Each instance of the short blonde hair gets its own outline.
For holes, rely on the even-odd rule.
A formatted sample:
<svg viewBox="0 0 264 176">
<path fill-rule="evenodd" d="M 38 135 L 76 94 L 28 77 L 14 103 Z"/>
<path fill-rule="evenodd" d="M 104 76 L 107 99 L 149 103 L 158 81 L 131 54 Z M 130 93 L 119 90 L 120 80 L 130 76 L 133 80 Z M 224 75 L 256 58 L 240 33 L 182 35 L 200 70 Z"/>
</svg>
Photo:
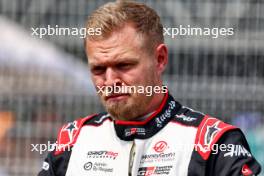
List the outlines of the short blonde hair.
<svg viewBox="0 0 264 176">
<path fill-rule="evenodd" d="M 145 44 L 148 48 L 152 50 L 154 46 L 164 42 L 163 29 L 160 18 L 157 13 L 153 9 L 142 3 L 135 2 L 131 1 L 118 1 L 112 2 L 107 3 L 100 7 L 91 14 L 88 18 L 86 28 L 101 28 L 101 35 L 88 35 L 87 38 L 92 41 L 95 40 L 101 40 L 105 39 L 111 35 L 113 31 L 116 31 L 122 28 L 126 23 L 132 23 L 138 33 L 143 35 L 145 40 Z"/>
</svg>

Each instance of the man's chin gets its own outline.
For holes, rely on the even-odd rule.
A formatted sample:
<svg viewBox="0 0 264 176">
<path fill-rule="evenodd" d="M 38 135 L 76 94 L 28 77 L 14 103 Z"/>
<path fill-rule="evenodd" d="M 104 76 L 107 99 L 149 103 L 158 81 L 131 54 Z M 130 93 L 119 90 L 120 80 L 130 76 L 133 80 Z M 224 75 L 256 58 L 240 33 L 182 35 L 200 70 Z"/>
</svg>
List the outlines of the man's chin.
<svg viewBox="0 0 264 176">
<path fill-rule="evenodd" d="M 108 109 L 117 109 L 117 108 L 119 109 L 128 104 L 128 100 L 126 99 L 122 99 L 120 100 L 108 100 L 104 102 L 105 108 Z"/>
<path fill-rule="evenodd" d="M 139 116 L 139 115 L 143 114 L 150 102 L 150 99 L 145 99 L 137 97 L 137 99 L 135 98 L 129 97 L 131 98 L 124 99 L 117 101 L 104 101 L 103 104 L 108 113 L 114 118 L 118 120 L 124 120 L 128 121 L 129 120 L 133 120 Z"/>
<path fill-rule="evenodd" d="M 129 116 L 133 115 L 130 110 L 134 107 L 130 105 L 130 106 L 126 103 L 128 102 L 120 101 L 118 102 L 112 102 L 108 103 L 105 107 L 108 113 L 114 118 L 118 120 L 128 120 L 132 118 L 132 117 Z"/>
</svg>

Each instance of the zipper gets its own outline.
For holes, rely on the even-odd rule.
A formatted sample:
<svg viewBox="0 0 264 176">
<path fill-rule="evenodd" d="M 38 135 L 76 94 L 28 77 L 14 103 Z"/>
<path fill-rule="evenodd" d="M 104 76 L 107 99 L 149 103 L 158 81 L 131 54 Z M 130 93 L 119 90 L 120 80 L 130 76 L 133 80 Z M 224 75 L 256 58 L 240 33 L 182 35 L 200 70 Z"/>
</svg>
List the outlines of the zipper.
<svg viewBox="0 0 264 176">
<path fill-rule="evenodd" d="M 128 176 L 132 176 L 132 171 L 135 155 L 135 143 L 134 140 L 132 146 L 130 150 L 129 161 L 129 171 Z"/>
</svg>

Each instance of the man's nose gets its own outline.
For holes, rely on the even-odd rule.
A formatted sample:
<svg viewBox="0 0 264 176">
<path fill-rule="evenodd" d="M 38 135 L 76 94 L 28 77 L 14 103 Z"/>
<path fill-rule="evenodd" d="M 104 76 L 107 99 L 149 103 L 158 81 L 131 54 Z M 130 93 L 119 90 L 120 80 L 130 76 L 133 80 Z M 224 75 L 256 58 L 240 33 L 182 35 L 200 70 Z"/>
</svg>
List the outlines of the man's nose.
<svg viewBox="0 0 264 176">
<path fill-rule="evenodd" d="M 121 83 L 121 81 L 119 75 L 111 68 L 107 68 L 105 75 L 105 86 L 113 86 Z"/>
</svg>

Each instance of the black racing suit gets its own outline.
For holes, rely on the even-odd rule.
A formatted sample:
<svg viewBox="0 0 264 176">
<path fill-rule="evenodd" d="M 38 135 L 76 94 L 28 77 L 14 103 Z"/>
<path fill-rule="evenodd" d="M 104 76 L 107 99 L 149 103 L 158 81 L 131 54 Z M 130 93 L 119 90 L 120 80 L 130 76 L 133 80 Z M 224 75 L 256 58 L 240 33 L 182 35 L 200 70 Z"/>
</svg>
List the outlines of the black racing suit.
<svg viewBox="0 0 264 176">
<path fill-rule="evenodd" d="M 43 164 L 42 170 L 40 171 L 39 176 L 81 176 L 85 175 L 94 176 L 123 176 L 127 175 L 136 176 L 182 176 L 186 175 L 191 176 L 216 176 L 243 175 L 247 176 L 260 174 L 261 167 L 252 155 L 246 139 L 240 129 L 212 117 L 183 106 L 176 102 L 172 96 L 167 93 L 158 109 L 143 121 L 125 121 L 113 120 L 108 113 L 102 113 L 89 116 L 64 125 L 59 131 L 56 148 L 49 153 Z"/>
</svg>

